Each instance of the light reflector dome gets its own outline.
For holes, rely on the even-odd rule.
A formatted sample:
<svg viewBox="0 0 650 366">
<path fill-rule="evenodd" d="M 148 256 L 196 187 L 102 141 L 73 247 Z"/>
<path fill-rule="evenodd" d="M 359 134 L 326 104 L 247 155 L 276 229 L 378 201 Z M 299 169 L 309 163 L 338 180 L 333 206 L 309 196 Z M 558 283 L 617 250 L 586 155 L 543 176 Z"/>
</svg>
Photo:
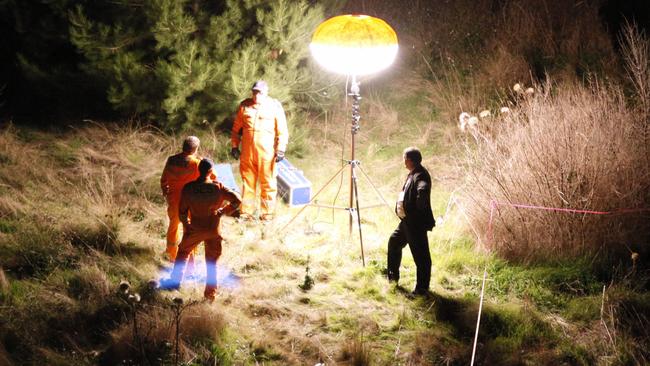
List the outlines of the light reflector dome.
<svg viewBox="0 0 650 366">
<path fill-rule="evenodd" d="M 366 15 L 341 15 L 329 19 L 320 24 L 313 35 L 310 47 L 312 54 L 323 67 L 330 71 L 346 75 L 365 75 L 381 71 L 392 64 L 397 54 L 398 48 L 398 40 L 395 32 L 384 20 Z"/>
</svg>

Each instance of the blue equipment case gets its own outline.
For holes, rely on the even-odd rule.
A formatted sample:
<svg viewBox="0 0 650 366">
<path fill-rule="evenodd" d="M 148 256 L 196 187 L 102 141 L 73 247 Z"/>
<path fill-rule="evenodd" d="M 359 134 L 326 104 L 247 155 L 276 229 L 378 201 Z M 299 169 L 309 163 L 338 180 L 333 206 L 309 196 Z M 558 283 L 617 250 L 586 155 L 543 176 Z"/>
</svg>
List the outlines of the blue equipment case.
<svg viewBox="0 0 650 366">
<path fill-rule="evenodd" d="M 277 177 L 278 193 L 289 206 L 301 206 L 309 203 L 311 198 L 311 182 L 304 176 L 302 171 L 295 168 L 286 158 L 277 163 L 278 174 Z"/>
<path fill-rule="evenodd" d="M 225 163 L 215 164 L 214 169 L 218 181 L 228 188 L 239 193 L 241 193 L 240 189 L 235 180 L 234 176 L 232 172 L 232 168 L 231 164 Z"/>
</svg>

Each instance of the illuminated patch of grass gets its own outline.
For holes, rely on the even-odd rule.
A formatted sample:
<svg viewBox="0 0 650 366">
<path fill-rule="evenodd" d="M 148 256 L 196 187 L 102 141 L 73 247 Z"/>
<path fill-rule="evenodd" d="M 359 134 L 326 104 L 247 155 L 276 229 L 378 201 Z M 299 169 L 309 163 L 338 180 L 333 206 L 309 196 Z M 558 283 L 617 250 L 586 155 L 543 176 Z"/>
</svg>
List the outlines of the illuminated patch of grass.
<svg viewBox="0 0 650 366">
<path fill-rule="evenodd" d="M 575 322 L 579 322 L 585 324 L 597 320 L 600 316 L 601 300 L 601 296 L 587 296 L 583 297 L 579 297 L 571 299 L 567 302 L 566 307 L 563 312 L 567 319 Z"/>
<path fill-rule="evenodd" d="M 574 261 L 553 265 L 527 266 L 509 265 L 502 261 L 494 260 L 489 270 L 492 281 L 488 284 L 486 291 L 498 297 L 513 295 L 533 301 L 542 310 L 557 310 L 565 307 L 570 299 L 581 296 L 596 294 L 602 289 L 602 285 L 593 274 L 589 265 L 581 261 Z"/>
</svg>

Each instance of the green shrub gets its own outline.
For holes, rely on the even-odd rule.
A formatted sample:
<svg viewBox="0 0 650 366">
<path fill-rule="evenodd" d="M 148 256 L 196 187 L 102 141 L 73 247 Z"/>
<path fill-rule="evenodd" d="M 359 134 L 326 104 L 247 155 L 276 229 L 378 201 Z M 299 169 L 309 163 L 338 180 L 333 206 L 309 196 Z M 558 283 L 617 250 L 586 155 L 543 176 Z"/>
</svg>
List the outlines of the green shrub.
<svg viewBox="0 0 650 366">
<path fill-rule="evenodd" d="M 233 114 L 239 102 L 250 95 L 250 88 L 255 79 L 266 79 L 271 87 L 270 94 L 281 101 L 289 113 L 297 110 L 297 100 L 322 99 L 327 86 L 318 84 L 318 77 L 309 70 L 308 48 L 311 32 L 323 18 L 322 6 L 305 1 L 238 1 L 232 0 L 210 5 L 204 2 L 161 0 L 136 6 L 130 2 L 102 1 L 80 5 L 70 13 L 71 39 L 85 57 L 85 70 L 92 75 L 103 78 L 109 86 L 108 99 L 115 108 L 127 114 L 137 114 L 156 121 L 169 130 L 202 125 L 204 120 L 216 125 Z"/>
</svg>

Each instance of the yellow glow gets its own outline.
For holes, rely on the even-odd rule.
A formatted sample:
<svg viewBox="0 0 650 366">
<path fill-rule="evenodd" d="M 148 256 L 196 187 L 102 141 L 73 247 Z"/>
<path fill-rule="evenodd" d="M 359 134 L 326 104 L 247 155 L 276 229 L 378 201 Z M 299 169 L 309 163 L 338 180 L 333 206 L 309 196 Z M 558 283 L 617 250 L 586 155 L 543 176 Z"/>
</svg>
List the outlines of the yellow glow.
<svg viewBox="0 0 650 366">
<path fill-rule="evenodd" d="M 387 23 L 380 19 L 364 15 L 344 15 L 331 18 L 320 24 L 314 33 L 310 47 L 313 55 L 322 66 L 331 71 L 347 75 L 364 75 L 374 73 L 386 68 L 394 62 L 398 49 L 397 37 L 394 31 Z"/>
</svg>

